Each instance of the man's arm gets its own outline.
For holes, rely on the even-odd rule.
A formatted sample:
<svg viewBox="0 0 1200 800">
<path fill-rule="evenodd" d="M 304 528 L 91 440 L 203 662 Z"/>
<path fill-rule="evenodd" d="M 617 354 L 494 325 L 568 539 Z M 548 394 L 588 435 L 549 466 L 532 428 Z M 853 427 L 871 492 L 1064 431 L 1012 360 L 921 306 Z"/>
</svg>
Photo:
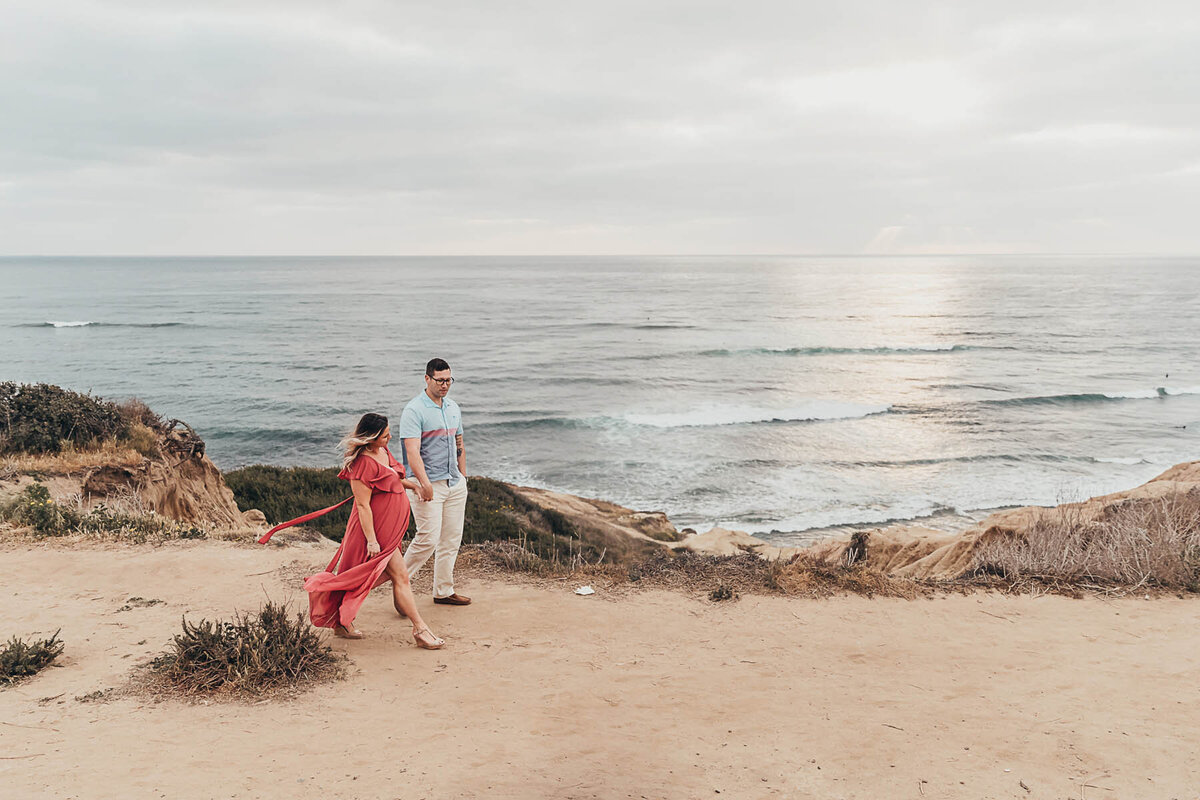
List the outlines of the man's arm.
<svg viewBox="0 0 1200 800">
<path fill-rule="evenodd" d="M 455 441 L 457 456 L 457 462 L 460 473 L 464 478 L 466 477 L 465 454 L 463 436 L 460 431 L 455 437 Z"/>
<path fill-rule="evenodd" d="M 421 437 L 403 438 L 403 444 L 409 465 L 420 485 L 418 496 L 423 500 L 428 502 L 433 499 L 433 488 L 420 455 Z"/>
</svg>

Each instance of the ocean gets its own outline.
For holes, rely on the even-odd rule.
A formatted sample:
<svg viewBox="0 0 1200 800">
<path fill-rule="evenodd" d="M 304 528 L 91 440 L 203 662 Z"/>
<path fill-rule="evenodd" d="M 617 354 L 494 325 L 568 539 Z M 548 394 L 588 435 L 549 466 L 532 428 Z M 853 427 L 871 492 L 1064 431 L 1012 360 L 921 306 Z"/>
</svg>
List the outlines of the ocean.
<svg viewBox="0 0 1200 800">
<path fill-rule="evenodd" d="M 1012 256 L 866 257 L 629 257 L 1 258 L 0 268 L 0 380 L 48 382 L 114 399 L 138 396 L 163 415 L 188 421 L 207 442 L 209 455 L 223 470 L 254 463 L 329 466 L 339 461 L 338 441 L 366 410 L 397 416 L 421 388 L 424 363 L 434 355 L 451 362 L 456 380 L 451 395 L 463 406 L 469 472 L 665 512 L 679 528 L 732 527 L 783 543 L 799 543 L 860 526 L 912 519 L 952 530 L 1003 506 L 1062 502 L 1136 486 L 1176 463 L 1200 456 L 1200 258 Z"/>
</svg>

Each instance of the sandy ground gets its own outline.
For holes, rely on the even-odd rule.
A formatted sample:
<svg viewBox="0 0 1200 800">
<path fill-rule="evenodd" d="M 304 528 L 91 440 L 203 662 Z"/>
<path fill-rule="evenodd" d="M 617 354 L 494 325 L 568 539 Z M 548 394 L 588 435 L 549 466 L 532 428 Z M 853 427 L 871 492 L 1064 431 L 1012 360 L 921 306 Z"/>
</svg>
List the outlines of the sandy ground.
<svg viewBox="0 0 1200 800">
<path fill-rule="evenodd" d="M 770 798 L 1196 798 L 1200 796 L 1200 605 L 1197 599 L 1114 600 L 974 595 L 911 601 L 846 597 L 823 601 L 752 597 L 721 604 L 658 590 L 581 597 L 559 588 L 466 577 L 460 587 L 478 601 L 467 609 L 436 606 L 422 596 L 430 621 L 450 643 L 443 652 L 418 651 L 384 593 L 371 597 L 357 621 L 370 639 L 332 644 L 353 658 L 349 679 L 284 702 L 189 704 L 128 695 L 104 703 L 78 700 L 90 692 L 120 686 L 178 630 L 180 614 L 215 617 L 257 607 L 264 596 L 299 602 L 302 574 L 325 563 L 327 550 L 199 542 L 160 547 L 65 548 L 61 546 L 0 547 L 0 637 L 46 635 L 61 627 L 67 647 L 60 666 L 0 694 L 0 795 L 6 798 Z M 131 596 L 165 601 L 159 605 L 120 610 Z"/>
</svg>

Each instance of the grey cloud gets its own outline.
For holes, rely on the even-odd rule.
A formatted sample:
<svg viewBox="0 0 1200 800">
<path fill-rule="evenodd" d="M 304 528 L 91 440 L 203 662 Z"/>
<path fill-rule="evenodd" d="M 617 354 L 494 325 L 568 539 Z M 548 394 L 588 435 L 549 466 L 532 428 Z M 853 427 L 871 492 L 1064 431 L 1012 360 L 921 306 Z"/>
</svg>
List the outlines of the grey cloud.
<svg viewBox="0 0 1200 800">
<path fill-rule="evenodd" d="M 0 232 L 8 252 L 851 252 L 863 250 L 1196 250 L 1199 238 L 1181 212 L 1200 183 L 1200 111 L 1192 101 L 1200 84 L 1196 13 L 1185 3 L 946 4 L 877 2 L 840 4 L 668 2 L 360 3 L 76 3 L 17 7 L 0 35 Z"/>
</svg>

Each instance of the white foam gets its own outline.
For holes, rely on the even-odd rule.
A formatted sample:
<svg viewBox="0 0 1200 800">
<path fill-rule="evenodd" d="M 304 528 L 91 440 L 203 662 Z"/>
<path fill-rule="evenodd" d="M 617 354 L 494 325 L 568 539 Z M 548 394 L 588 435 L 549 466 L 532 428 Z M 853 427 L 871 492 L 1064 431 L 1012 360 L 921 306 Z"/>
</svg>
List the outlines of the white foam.
<svg viewBox="0 0 1200 800">
<path fill-rule="evenodd" d="M 1195 387 L 1180 388 L 1164 387 L 1158 390 L 1162 394 L 1174 396 L 1183 395 L 1195 395 L 1200 394 L 1200 386 Z"/>
<path fill-rule="evenodd" d="M 93 325 L 94 323 L 90 321 L 47 321 L 47 324 L 56 328 L 83 327 Z"/>
<path fill-rule="evenodd" d="M 1104 396 L 1113 399 L 1154 399 L 1159 397 L 1160 393 L 1155 389 L 1150 390 L 1132 390 L 1121 392 L 1107 392 L 1103 393 Z"/>
<path fill-rule="evenodd" d="M 889 411 L 891 405 L 854 403 L 833 401 L 812 401 L 801 406 L 779 409 L 769 409 L 745 407 L 711 407 L 685 412 L 650 414 L 625 414 L 622 419 L 631 424 L 659 428 L 702 427 L 773 422 L 809 421 L 860 418 Z"/>
<path fill-rule="evenodd" d="M 1139 457 L 1098 457 L 1093 460 L 1100 463 L 1118 464 L 1123 465 L 1135 465 L 1143 463 L 1145 460 Z"/>
</svg>

